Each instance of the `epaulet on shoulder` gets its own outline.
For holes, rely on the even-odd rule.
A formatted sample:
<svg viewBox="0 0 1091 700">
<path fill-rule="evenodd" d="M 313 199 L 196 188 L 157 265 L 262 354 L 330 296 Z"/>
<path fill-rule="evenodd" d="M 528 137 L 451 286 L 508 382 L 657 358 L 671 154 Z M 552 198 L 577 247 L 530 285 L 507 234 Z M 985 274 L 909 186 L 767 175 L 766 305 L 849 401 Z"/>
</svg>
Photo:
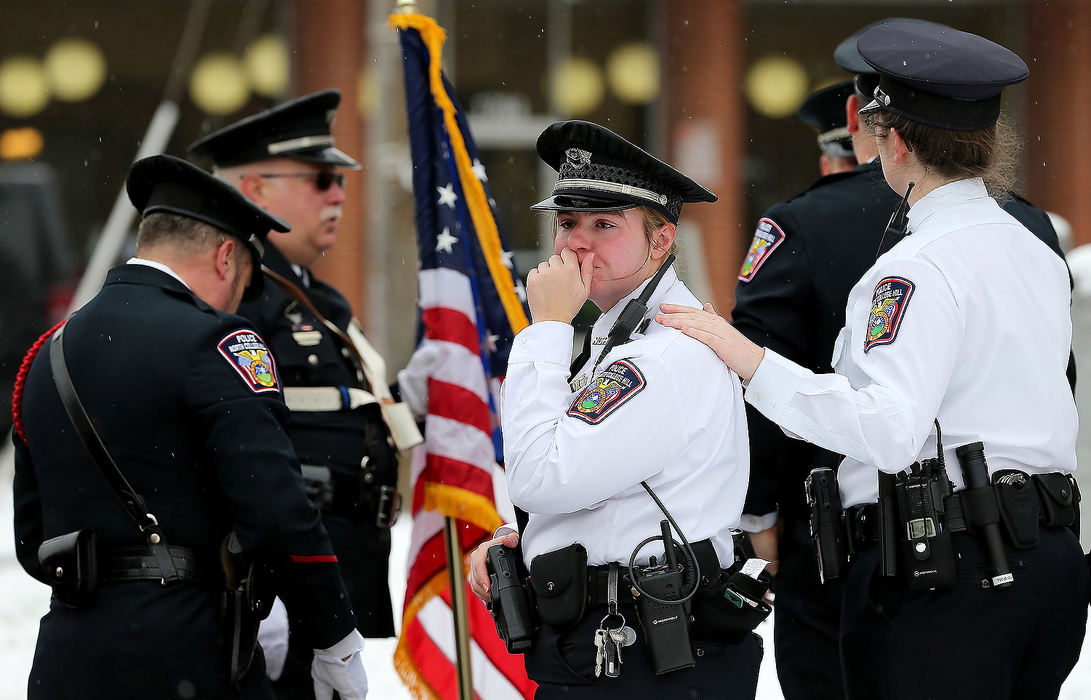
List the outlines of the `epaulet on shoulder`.
<svg viewBox="0 0 1091 700">
<path fill-rule="evenodd" d="M 21 402 L 26 380 L 31 366 L 35 358 L 45 344 L 52 336 L 68 319 L 59 322 L 39 337 L 27 352 L 21 363 L 17 374 L 12 397 L 12 411 L 14 432 L 26 444 L 26 438 L 23 428 L 21 412 Z"/>
</svg>

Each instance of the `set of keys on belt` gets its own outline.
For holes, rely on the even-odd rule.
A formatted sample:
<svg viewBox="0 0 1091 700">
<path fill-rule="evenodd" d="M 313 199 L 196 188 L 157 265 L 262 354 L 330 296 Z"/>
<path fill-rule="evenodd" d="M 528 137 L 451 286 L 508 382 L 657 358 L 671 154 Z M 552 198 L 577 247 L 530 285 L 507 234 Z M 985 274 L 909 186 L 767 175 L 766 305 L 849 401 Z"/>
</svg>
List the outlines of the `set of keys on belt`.
<svg viewBox="0 0 1091 700">
<path fill-rule="evenodd" d="M 622 660 L 621 649 L 631 645 L 636 641 L 636 631 L 627 625 L 624 615 L 619 612 L 618 601 L 618 590 L 619 566 L 614 562 L 609 568 L 607 589 L 608 613 L 601 619 L 599 627 L 595 630 L 594 643 L 596 650 L 595 677 L 600 677 L 605 669 L 605 676 L 615 678 L 620 676 Z M 616 626 L 611 626 L 610 622 L 617 622 Z"/>
</svg>

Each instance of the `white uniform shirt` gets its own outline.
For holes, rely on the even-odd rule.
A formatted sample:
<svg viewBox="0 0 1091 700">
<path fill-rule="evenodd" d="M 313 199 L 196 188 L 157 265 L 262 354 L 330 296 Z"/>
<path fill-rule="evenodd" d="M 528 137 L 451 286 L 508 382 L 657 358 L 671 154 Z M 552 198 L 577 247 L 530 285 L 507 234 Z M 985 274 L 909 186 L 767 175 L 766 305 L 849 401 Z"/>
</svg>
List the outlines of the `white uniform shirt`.
<svg viewBox="0 0 1091 700">
<path fill-rule="evenodd" d="M 540 554 L 578 542 L 585 546 L 591 566 L 616 561 L 626 564 L 639 541 L 659 534 L 663 514 L 639 482 L 646 479 L 691 542 L 711 538 L 723 566 L 734 560 L 730 530 L 738 526 L 748 480 L 749 452 L 740 381 L 706 346 L 676 331 L 652 322 L 643 334 L 635 333 L 629 343 L 615 347 L 590 374 L 608 332 L 628 300 L 638 295 L 643 285 L 600 317 L 590 332 L 597 341 L 588 362 L 569 385 L 568 378 L 573 336 L 571 324 L 541 321 L 526 328 L 515 338 L 500 399 L 508 490 L 512 502 L 531 514 L 521 540 L 526 563 Z M 630 366 L 611 373 L 628 386 L 614 392 L 615 403 L 604 410 L 582 414 L 577 406 L 597 406 L 594 400 L 574 404 L 588 385 L 610 384 L 611 368 L 619 360 Z M 650 299 L 648 317 L 664 302 L 701 306 L 670 268 Z M 637 561 L 645 563 L 649 555 L 662 556 L 661 543 L 645 547 Z"/>
<path fill-rule="evenodd" d="M 941 185 L 909 209 L 909 235 L 876 261 L 849 294 L 845 324 L 834 346 L 833 365 L 837 374 L 814 374 L 769 351 L 748 385 L 746 399 L 788 433 L 845 455 L 838 476 L 844 506 L 877 501 L 877 468 L 892 474 L 936 453 L 934 418 L 940 421 L 948 473 L 957 490 L 965 486 L 954 448 L 982 440 L 991 474 L 1005 468 L 1035 473 L 1075 471 L 1076 408 L 1066 374 L 1071 344 L 1069 277 L 1062 259 L 991 200 L 980 178 Z"/>
</svg>

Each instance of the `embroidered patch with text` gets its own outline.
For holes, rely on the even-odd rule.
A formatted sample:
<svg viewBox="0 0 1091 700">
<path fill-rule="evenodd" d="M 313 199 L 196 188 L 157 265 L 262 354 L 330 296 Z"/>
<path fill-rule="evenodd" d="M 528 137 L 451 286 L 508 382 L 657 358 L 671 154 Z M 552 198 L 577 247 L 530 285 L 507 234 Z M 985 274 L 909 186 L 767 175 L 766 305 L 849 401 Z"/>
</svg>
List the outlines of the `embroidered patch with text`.
<svg viewBox="0 0 1091 700">
<path fill-rule="evenodd" d="M 752 280 L 760 267 L 785 238 L 785 234 L 775 222 L 767 218 L 762 218 L 758 223 L 751 245 L 743 263 L 738 279 L 739 281 L 748 282 Z"/>
<path fill-rule="evenodd" d="M 898 277 L 886 277 L 878 283 L 874 291 L 871 312 L 869 317 L 864 345 L 865 354 L 874 346 L 892 344 L 896 339 L 901 322 L 915 286 L 909 279 Z"/>
<path fill-rule="evenodd" d="M 621 360 L 613 363 L 587 387 L 578 395 L 566 414 L 593 425 L 599 423 L 638 393 L 646 386 L 646 380 L 638 368 L 629 361 Z"/>
<path fill-rule="evenodd" d="M 232 333 L 219 342 L 217 347 L 222 356 L 230 363 L 243 379 L 251 390 L 257 393 L 278 390 L 274 361 L 265 343 L 255 332 L 247 330 L 239 330 Z"/>
</svg>

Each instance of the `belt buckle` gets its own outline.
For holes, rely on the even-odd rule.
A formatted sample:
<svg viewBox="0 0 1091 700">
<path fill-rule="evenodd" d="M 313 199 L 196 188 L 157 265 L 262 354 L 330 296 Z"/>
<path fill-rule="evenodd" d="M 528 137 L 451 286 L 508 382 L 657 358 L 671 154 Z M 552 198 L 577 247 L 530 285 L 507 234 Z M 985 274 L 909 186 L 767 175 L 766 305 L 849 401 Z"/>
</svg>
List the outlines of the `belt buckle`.
<svg viewBox="0 0 1091 700">
<path fill-rule="evenodd" d="M 394 486 L 385 485 L 378 488 L 378 497 L 376 505 L 376 511 L 375 526 L 380 529 L 391 529 L 397 521 L 400 513 L 402 497 Z"/>
</svg>

